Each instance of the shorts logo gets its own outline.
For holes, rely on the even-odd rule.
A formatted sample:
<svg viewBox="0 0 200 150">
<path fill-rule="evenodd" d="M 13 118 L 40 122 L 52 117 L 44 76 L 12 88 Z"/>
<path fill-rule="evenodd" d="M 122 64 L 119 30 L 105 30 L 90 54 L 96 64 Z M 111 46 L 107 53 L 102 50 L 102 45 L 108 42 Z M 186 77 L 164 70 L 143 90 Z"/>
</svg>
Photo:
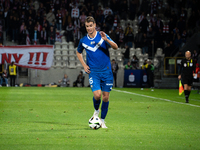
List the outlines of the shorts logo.
<svg viewBox="0 0 200 150">
<path fill-rule="evenodd" d="M 112 86 L 114 84 L 112 83 L 106 83 L 107 86 Z"/>
<path fill-rule="evenodd" d="M 93 79 L 91 78 L 93 77 L 89 78 L 89 83 L 92 84 L 93 84 Z"/>
</svg>

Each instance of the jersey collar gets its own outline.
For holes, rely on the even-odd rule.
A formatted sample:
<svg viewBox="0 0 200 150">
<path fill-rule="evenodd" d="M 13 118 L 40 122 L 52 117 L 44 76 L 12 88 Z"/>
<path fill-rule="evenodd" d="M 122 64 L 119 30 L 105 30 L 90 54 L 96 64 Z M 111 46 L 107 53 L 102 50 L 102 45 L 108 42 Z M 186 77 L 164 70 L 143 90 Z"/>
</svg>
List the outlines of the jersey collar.
<svg viewBox="0 0 200 150">
<path fill-rule="evenodd" d="M 95 39 L 97 35 L 98 30 L 97 32 L 96 30 L 96 36 L 95 34 L 94 38 L 90 38 L 88 34 L 87 35 L 88 39 L 91 40 Z"/>
</svg>

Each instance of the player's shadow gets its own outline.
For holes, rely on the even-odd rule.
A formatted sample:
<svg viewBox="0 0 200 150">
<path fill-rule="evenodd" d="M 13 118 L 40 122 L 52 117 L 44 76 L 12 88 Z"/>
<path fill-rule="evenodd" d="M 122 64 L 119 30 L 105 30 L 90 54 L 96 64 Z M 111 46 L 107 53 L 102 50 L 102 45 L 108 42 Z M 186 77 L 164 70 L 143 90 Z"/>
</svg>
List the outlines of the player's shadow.
<svg viewBox="0 0 200 150">
<path fill-rule="evenodd" d="M 77 128 L 70 129 L 72 128 L 67 129 L 70 130 L 92 130 L 88 127 L 90 126 L 86 127 L 86 125 L 80 124 L 72 124 L 59 122 L 55 122 L 41 121 L 33 121 L 30 123 L 34 123 L 47 124 L 52 124 L 59 125 L 72 126 Z M 55 130 L 58 131 L 60 130 Z M 34 131 L 36 131 L 35 129 Z M 49 131 L 48 129 L 47 131 Z"/>
</svg>

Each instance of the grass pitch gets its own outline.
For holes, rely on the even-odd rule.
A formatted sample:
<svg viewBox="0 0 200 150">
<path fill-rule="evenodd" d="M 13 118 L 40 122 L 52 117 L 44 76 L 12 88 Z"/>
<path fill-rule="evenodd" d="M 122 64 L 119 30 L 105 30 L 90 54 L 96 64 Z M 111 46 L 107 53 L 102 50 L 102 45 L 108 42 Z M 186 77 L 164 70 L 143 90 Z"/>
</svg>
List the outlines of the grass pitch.
<svg viewBox="0 0 200 150">
<path fill-rule="evenodd" d="M 55 88 L 33 87 L 13 88 L 15 87 L 2 87 L 0 90 L 0 150 L 74 150 L 79 149 L 88 150 L 86 149 L 125 150 L 169 150 L 200 149 L 200 95 L 193 91 L 191 92 L 189 104 L 184 103 L 184 95 L 178 97 L 178 90 L 169 90 L 155 89 L 153 92 L 147 88 L 143 90 L 135 88 L 116 88 L 111 92 L 109 109 L 106 121 L 107 129 L 91 130 L 88 125 L 88 121 L 94 112 L 92 99 L 93 95 L 90 88 Z"/>
</svg>

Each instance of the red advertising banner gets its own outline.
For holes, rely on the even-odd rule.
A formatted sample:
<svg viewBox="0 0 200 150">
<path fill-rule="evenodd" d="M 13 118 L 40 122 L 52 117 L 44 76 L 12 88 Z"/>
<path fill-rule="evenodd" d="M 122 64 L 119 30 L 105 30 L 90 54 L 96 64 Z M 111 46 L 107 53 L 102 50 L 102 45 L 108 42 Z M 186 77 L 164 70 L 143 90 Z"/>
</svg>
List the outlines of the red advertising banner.
<svg viewBox="0 0 200 150">
<path fill-rule="evenodd" d="M 54 48 L 53 46 L 47 45 L 43 46 L 37 45 L 33 46 L 0 46 L 0 64 L 4 64 L 5 62 L 10 63 L 13 61 L 15 62 L 15 65 L 22 67 L 37 69 L 44 70 L 48 70 L 51 66 L 53 62 Z"/>
</svg>

